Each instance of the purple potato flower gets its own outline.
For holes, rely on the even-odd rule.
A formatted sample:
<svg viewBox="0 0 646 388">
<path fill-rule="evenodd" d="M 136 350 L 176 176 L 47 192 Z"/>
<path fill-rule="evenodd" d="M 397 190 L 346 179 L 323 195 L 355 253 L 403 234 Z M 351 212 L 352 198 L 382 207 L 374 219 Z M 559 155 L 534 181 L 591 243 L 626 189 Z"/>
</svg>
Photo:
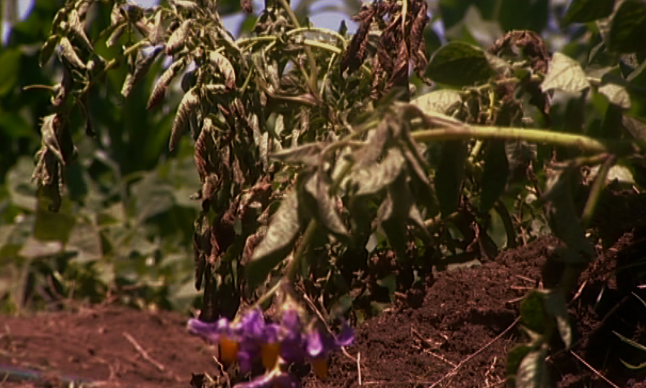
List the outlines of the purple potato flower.
<svg viewBox="0 0 646 388">
<path fill-rule="evenodd" d="M 329 353 L 342 347 L 351 345 L 354 341 L 354 334 L 352 330 L 348 325 L 344 323 L 342 330 L 339 336 L 335 337 L 330 334 L 326 331 L 323 331 L 318 328 L 314 328 L 308 333 L 307 342 L 307 353 L 315 373 L 320 378 L 326 378 L 328 368 L 327 357 Z"/>
<path fill-rule="evenodd" d="M 298 312 L 295 310 L 285 310 L 282 317 L 279 334 L 280 350 L 280 355 L 282 359 L 288 363 L 303 362 L 306 355 L 306 338 L 303 334 L 303 329 Z"/>
</svg>

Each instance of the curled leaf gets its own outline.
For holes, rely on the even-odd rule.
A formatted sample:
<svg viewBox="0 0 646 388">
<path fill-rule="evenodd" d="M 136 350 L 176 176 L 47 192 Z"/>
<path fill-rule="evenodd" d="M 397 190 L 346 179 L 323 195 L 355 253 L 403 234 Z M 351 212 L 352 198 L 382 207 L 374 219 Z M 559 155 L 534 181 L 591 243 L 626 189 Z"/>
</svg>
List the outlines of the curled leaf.
<svg viewBox="0 0 646 388">
<path fill-rule="evenodd" d="M 85 69 L 85 64 L 81 60 L 77 54 L 68 38 L 62 37 L 59 42 L 60 54 L 61 58 L 74 67 L 81 69 Z"/>
<path fill-rule="evenodd" d="M 84 25 L 81 21 L 78 13 L 76 9 L 73 9 L 69 14 L 68 21 L 72 35 L 80 42 L 84 45 L 86 50 L 93 51 L 93 47 L 84 30 Z"/>
<path fill-rule="evenodd" d="M 178 107 L 178 109 L 172 125 L 171 140 L 170 138 L 169 149 L 172 152 L 175 148 L 187 124 L 192 113 L 198 108 L 200 101 L 197 90 L 194 88 L 184 95 L 184 96 Z"/>
<path fill-rule="evenodd" d="M 391 148 L 381 162 L 370 165 L 366 167 L 361 167 L 357 168 L 352 172 L 351 181 L 358 185 L 358 189 L 356 193 L 359 196 L 373 194 L 392 184 L 399 175 L 406 161 L 402 155 L 400 150 Z"/>
<path fill-rule="evenodd" d="M 214 51 L 209 54 L 209 59 L 211 63 L 224 77 L 225 81 L 225 85 L 230 89 L 235 89 L 236 85 L 236 77 L 234 69 L 230 61 L 226 57 L 221 54 Z"/>
<path fill-rule="evenodd" d="M 167 43 L 166 50 L 166 55 L 172 55 L 184 47 L 189 30 L 191 19 L 187 19 L 173 32 L 169 39 Z"/>
<path fill-rule="evenodd" d="M 109 47 L 113 47 L 117 42 L 128 26 L 126 24 L 122 24 L 118 26 L 117 26 L 106 41 L 106 46 Z"/>
<path fill-rule="evenodd" d="M 164 96 L 166 91 L 170 84 L 173 78 L 178 74 L 180 70 L 184 68 L 185 64 L 184 60 L 179 60 L 172 63 L 166 71 L 164 71 L 158 80 L 155 85 L 148 101 L 146 109 L 150 109 L 159 104 L 162 100 Z"/>
<path fill-rule="evenodd" d="M 127 98 L 131 91 L 133 86 L 138 82 L 145 77 L 155 60 L 159 54 L 163 49 L 162 47 L 157 47 L 147 56 L 143 57 L 137 62 L 135 70 L 133 74 L 128 74 L 122 88 L 121 94 Z"/>
<path fill-rule="evenodd" d="M 43 45 L 41 49 L 39 61 L 39 65 L 42 67 L 48 62 L 52 55 L 59 41 L 59 37 L 56 35 L 51 35 Z"/>
</svg>

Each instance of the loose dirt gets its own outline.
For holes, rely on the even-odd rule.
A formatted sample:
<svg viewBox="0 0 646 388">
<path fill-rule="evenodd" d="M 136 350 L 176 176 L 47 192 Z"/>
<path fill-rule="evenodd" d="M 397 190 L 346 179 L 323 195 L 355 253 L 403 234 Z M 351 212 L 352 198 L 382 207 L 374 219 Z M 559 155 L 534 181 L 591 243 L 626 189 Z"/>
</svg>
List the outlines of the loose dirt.
<svg viewBox="0 0 646 388">
<path fill-rule="evenodd" d="M 295 369 L 307 387 L 471 387 L 504 387 L 506 355 L 511 348 L 527 339 L 518 320 L 520 300 L 529 290 L 553 279 L 556 268 L 550 258 L 558 240 L 546 236 L 520 248 L 507 251 L 492 261 L 476 267 L 438 273 L 427 281 L 425 289 L 408 292 L 390 310 L 357 326 L 357 344 L 348 349 L 348 355 L 334 354 L 328 380 L 321 381 L 313 377 L 307 366 Z M 35 386 L 69 386 L 69 380 L 99 382 L 106 387 L 188 387 L 194 374 L 220 375 L 217 363 L 213 359 L 214 347 L 185 332 L 186 317 L 175 313 L 139 311 L 116 306 L 103 306 L 17 317 L 0 316 L 0 387 Z M 552 387 L 646 387 L 646 369 L 632 372 L 621 361 L 636 365 L 646 362 L 646 351 L 639 351 L 618 339 L 614 332 L 646 345 L 646 308 L 636 296 L 646 300 L 646 290 L 638 286 L 646 284 L 646 229 L 634 211 L 622 211 L 622 219 L 614 223 L 610 207 L 604 219 L 617 230 L 606 231 L 598 250 L 600 256 L 582 275 L 569 309 L 575 335 L 573 348 L 566 350 L 558 339 L 548 360 Z"/>
</svg>

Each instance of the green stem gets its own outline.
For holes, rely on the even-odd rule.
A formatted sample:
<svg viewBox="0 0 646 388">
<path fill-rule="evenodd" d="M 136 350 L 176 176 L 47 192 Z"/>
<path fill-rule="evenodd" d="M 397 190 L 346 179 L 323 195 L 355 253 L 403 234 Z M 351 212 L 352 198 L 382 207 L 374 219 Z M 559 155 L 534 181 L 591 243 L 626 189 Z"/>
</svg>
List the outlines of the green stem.
<svg viewBox="0 0 646 388">
<path fill-rule="evenodd" d="M 318 71 L 314 55 L 309 47 L 305 48 L 306 55 L 308 59 L 310 67 L 310 86 L 311 92 L 315 95 L 317 95 L 317 71 Z M 279 0 L 284 9 L 287 13 L 292 22 L 297 29 L 301 28 L 297 18 L 293 11 L 291 7 L 287 2 L 287 0 Z"/>
<path fill-rule="evenodd" d="M 304 258 L 311 241 L 314 236 L 316 231 L 318 227 L 318 223 L 315 219 L 311 219 L 304 233 L 300 243 L 292 259 L 287 275 L 290 283 L 294 284 L 300 268 L 301 267 L 301 263 Z"/>
<path fill-rule="evenodd" d="M 489 139 L 517 141 L 526 141 L 536 143 L 544 143 L 558 146 L 577 147 L 590 153 L 612 153 L 621 156 L 633 154 L 639 151 L 646 151 L 646 141 L 616 140 L 597 140 L 586 136 L 547 130 L 506 127 L 484 126 L 466 126 L 440 128 L 414 131 L 412 135 L 413 139 L 420 142 L 431 142 L 455 140 L 466 140 L 470 139 L 485 140 Z"/>
<path fill-rule="evenodd" d="M 595 208 L 605 184 L 606 178 L 611 168 L 617 159 L 610 155 L 601 166 L 598 171 L 597 176 L 590 190 L 589 196 L 583 212 L 581 222 L 586 229 L 590 224 Z"/>
</svg>

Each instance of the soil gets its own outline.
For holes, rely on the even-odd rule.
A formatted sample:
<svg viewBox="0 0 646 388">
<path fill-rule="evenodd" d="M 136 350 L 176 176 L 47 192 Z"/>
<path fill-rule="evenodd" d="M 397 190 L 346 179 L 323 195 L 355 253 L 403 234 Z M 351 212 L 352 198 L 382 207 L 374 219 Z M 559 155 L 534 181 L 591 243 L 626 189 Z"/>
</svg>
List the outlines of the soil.
<svg viewBox="0 0 646 388">
<path fill-rule="evenodd" d="M 297 370 L 308 387 L 505 387 L 506 354 L 511 348 L 528 340 L 518 319 L 520 302 L 529 290 L 548 282 L 555 268 L 551 256 L 559 241 L 551 237 L 544 237 L 525 246 L 504 252 L 494 260 L 476 267 L 440 272 L 428 280 L 424 290 L 415 290 L 403 295 L 391 309 L 357 326 L 357 344 L 348 349 L 348 355 L 338 353 L 333 356 L 329 376 L 325 381 L 317 380 L 306 366 Z M 69 386 L 69 380 L 95 382 L 108 387 L 187 387 L 203 378 L 202 373 L 219 376 L 219 368 L 213 357 L 214 347 L 187 333 L 185 327 L 186 317 L 176 313 L 140 311 L 117 306 L 96 306 L 69 311 L 14 317 L 0 316 L 0 387 L 35 386 Z M 632 372 L 621 360 L 637 365 L 646 362 L 646 352 L 637 350 L 621 341 L 614 332 L 646 345 L 646 308 L 636 296 L 646 300 L 646 290 L 638 286 L 646 283 L 643 258 L 646 252 L 646 229 L 636 217 L 631 223 L 614 222 L 609 224 L 622 231 L 611 231 L 598 248 L 599 258 L 581 274 L 579 286 L 569 305 L 569 312 L 575 335 L 572 348 L 567 351 L 559 341 L 555 341 L 548 362 L 552 387 L 646 387 L 646 369 Z M 625 215 L 629 220 L 635 213 L 629 211 Z"/>
</svg>

